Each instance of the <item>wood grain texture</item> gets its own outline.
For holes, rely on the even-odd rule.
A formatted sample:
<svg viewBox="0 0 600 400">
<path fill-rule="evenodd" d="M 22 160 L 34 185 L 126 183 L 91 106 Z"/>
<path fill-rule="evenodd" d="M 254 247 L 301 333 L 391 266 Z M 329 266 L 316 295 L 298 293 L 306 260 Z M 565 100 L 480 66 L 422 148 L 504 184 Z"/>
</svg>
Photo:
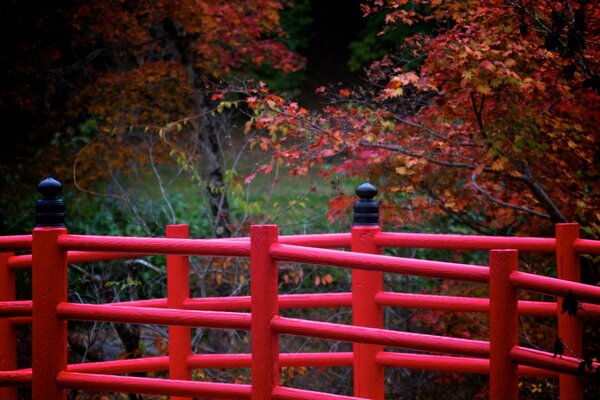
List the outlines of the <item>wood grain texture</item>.
<svg viewBox="0 0 600 400">
<path fill-rule="evenodd" d="M 375 243 L 381 247 L 391 247 L 414 248 L 469 250 L 479 250 L 488 251 L 494 249 L 516 249 L 523 252 L 529 252 L 552 253 L 555 251 L 556 242 L 555 238 L 525 237 L 508 237 L 494 236 L 439 234 L 407 233 L 382 232 L 375 236 Z"/>
<path fill-rule="evenodd" d="M 490 311 L 489 315 L 490 327 L 490 399 L 517 400 L 519 392 L 518 383 L 518 364 L 511 359 L 510 354 L 511 349 L 518 345 L 519 336 L 518 301 L 517 292 L 511 283 L 509 277 L 518 267 L 518 250 L 492 250 L 489 255 L 490 265 Z"/>
<path fill-rule="evenodd" d="M 193 239 L 157 238 L 133 237 L 107 236 L 83 235 L 66 235 L 59 240 L 58 245 L 64 250 L 95 251 L 120 252 L 130 252 L 152 254 L 168 254 L 218 256 L 249 256 L 250 243 L 246 241 Z"/>
<path fill-rule="evenodd" d="M 310 248 L 298 246 L 279 244 L 275 244 L 270 247 L 269 254 L 279 261 L 289 261 L 313 264 L 393 273 L 447 279 L 455 279 L 467 281 L 487 283 L 489 276 L 489 271 L 487 267 L 464 264 L 377 255 L 356 253 L 334 250 Z"/>
<path fill-rule="evenodd" d="M 274 225 L 251 226 L 251 301 L 252 315 L 251 342 L 252 360 L 251 364 L 252 400 L 262 400 L 270 398 L 272 389 L 279 383 L 279 344 L 278 335 L 271 329 L 270 322 L 278 313 L 278 266 L 276 261 L 269 256 L 269 249 L 278 239 L 278 227 Z"/>
<path fill-rule="evenodd" d="M 11 236 L 0 236 L 0 251 L 5 252 L 9 251 L 26 250 L 31 250 L 32 246 L 32 235 L 13 235 Z"/>
<path fill-rule="evenodd" d="M 250 314 L 245 313 L 201 311 L 189 310 L 184 311 L 175 309 L 140 307 L 129 307 L 105 305 L 69 303 L 63 302 L 56 307 L 56 315 L 61 319 L 100 321 L 122 323 L 173 325 L 227 329 L 237 329 L 246 330 L 250 328 Z"/>
<path fill-rule="evenodd" d="M 409 349 L 488 358 L 489 354 L 489 343 L 484 341 L 455 338 L 387 330 L 305 320 L 280 317 L 275 317 L 271 322 L 272 329 L 281 334 L 289 334 L 320 338 L 374 344 Z"/>
<path fill-rule="evenodd" d="M 249 385 L 206 382 L 197 382 L 125 376 L 68 372 L 63 372 L 55 379 L 62 388 L 119 392 L 177 396 L 198 397 L 220 399 L 249 399 L 251 389 Z"/>
</svg>

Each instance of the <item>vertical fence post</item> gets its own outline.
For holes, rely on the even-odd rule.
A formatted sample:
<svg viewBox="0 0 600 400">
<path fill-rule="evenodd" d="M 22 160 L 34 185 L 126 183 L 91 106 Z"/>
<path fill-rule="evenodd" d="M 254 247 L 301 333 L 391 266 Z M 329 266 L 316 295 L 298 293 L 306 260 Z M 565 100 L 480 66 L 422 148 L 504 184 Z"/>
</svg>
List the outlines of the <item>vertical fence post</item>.
<svg viewBox="0 0 600 400">
<path fill-rule="evenodd" d="M 356 270 L 352 270 L 352 305 L 353 325 L 375 328 L 383 328 L 383 308 L 375 303 L 375 294 L 383 290 L 383 274 L 379 272 Z M 355 252 L 375 254 L 382 254 L 373 241 L 376 233 L 380 232 L 378 207 L 377 202 L 373 199 L 377 193 L 376 187 L 366 182 L 356 188 L 356 193 L 360 199 L 355 203 L 353 226 L 351 232 L 351 251 Z M 354 396 L 380 400 L 384 400 L 384 367 L 376 362 L 376 357 L 379 352 L 384 350 L 382 346 L 354 343 L 353 352 Z"/>
<path fill-rule="evenodd" d="M 556 225 L 556 244 L 557 278 L 577 282 L 581 281 L 580 258 L 573 248 L 573 242 L 579 238 L 580 230 L 579 224 L 575 223 L 562 223 Z M 558 335 L 571 350 L 579 357 L 582 355 L 582 347 L 583 325 L 581 320 L 575 316 L 570 316 L 566 313 L 562 313 L 562 302 L 558 302 Z M 564 374 L 559 374 L 559 391 L 561 400 L 579 400 L 583 398 L 583 385 L 578 377 Z"/>
<path fill-rule="evenodd" d="M 251 337 L 252 357 L 251 366 L 252 400 L 267 400 L 271 398 L 273 388 L 279 384 L 279 344 L 278 335 L 273 332 L 269 325 L 272 318 L 278 314 L 278 264 L 269 255 L 269 247 L 278 241 L 278 225 L 257 225 L 251 227 L 250 239 L 251 243 L 250 261 L 251 265 Z"/>
<path fill-rule="evenodd" d="M 0 318 L 0 370 L 13 370 L 17 368 L 16 357 L 16 334 L 13 326 L 10 322 L 8 318 Z M 5 252 L 0 254 L 0 301 L 14 301 L 16 296 L 15 289 L 15 276 L 14 272 L 8 268 L 7 262 L 12 253 Z M 0 399 L 13 400 L 17 400 L 17 389 L 13 387 L 0 387 Z"/>
<path fill-rule="evenodd" d="M 169 326 L 168 330 L 169 338 L 168 348 L 169 360 L 169 379 L 188 380 L 192 380 L 191 370 L 188 366 L 187 361 L 188 357 L 191 353 L 191 328 L 182 326 Z M 184 301 L 189 297 L 189 257 L 178 255 L 167 255 L 167 308 L 182 309 Z M 180 225 L 167 225 L 166 230 L 166 238 L 189 238 L 189 226 L 182 224 Z M 171 396 L 171 400 L 191 400 L 191 397 Z"/>
<path fill-rule="evenodd" d="M 510 353 L 513 347 L 518 345 L 518 316 L 517 312 L 518 302 L 517 292 L 510 283 L 509 278 L 510 274 L 518 269 L 518 250 L 491 250 L 489 254 L 490 270 L 489 286 L 490 298 L 490 400 L 518 400 L 518 383 L 517 364 L 511 360 Z"/>
<path fill-rule="evenodd" d="M 66 400 L 66 391 L 57 385 L 55 379 L 59 372 L 66 370 L 67 360 L 67 322 L 57 319 L 56 309 L 59 304 L 67 301 L 67 268 L 66 253 L 57 247 L 57 240 L 59 236 L 67 233 L 64 223 L 64 204 L 61 198 L 62 184 L 50 177 L 38 184 L 38 191 L 43 195 L 36 203 L 36 224 L 32 234 L 32 299 L 33 303 L 32 326 L 32 400 Z"/>
</svg>

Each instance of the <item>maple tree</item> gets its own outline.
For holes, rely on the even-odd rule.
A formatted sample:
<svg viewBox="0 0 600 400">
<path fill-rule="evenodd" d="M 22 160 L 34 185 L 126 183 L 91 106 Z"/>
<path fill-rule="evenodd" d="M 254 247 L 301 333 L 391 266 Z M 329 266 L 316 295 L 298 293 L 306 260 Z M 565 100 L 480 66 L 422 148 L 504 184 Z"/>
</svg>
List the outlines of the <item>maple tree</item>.
<svg viewBox="0 0 600 400">
<path fill-rule="evenodd" d="M 582 223 L 585 233 L 596 238 L 600 233 L 600 187 L 598 122 L 600 101 L 599 7 L 593 1 L 412 1 L 376 0 L 362 5 L 365 16 L 385 12 L 386 31 L 402 26 L 426 23 L 435 26 L 430 32 L 417 32 L 398 45 L 397 49 L 371 65 L 367 72 L 367 84 L 354 89 L 334 85 L 317 89 L 329 98 L 330 104 L 320 112 L 312 112 L 261 87 L 248 92 L 247 102 L 255 113 L 247 128 L 265 129 L 269 134 L 257 139 L 261 147 L 273 149 L 274 161 L 289 166 L 292 174 L 303 174 L 316 167 L 323 176 L 342 173 L 351 176 L 368 176 L 381 187 L 386 222 L 417 225 L 440 214 L 448 214 L 479 232 L 544 234 L 557 222 L 576 221 Z M 346 211 L 351 203 L 351 196 L 343 194 L 332 202 L 332 217 Z M 271 165 L 263 165 L 260 170 L 268 172 Z"/>
<path fill-rule="evenodd" d="M 219 79 L 230 76 L 233 72 L 264 65 L 287 72 L 295 71 L 302 66 L 302 60 L 286 48 L 279 38 L 285 35 L 280 26 L 281 2 L 272 0 L 250 1 L 195 1 L 93 2 L 83 2 L 75 9 L 74 27 L 82 27 L 79 41 L 86 47 L 103 53 L 99 58 L 109 58 L 110 66 L 103 62 L 89 63 L 86 67 L 92 79 L 75 101 L 75 110 L 84 108 L 99 125 L 100 137 L 82 150 L 76 166 L 80 169 L 78 185 L 97 177 L 99 171 L 94 165 L 100 156 L 113 174 L 133 159 L 141 164 L 153 157 L 158 161 L 174 157 L 206 190 L 213 220 L 213 235 L 221 237 L 231 235 L 225 176 L 221 163 L 219 143 L 222 131 L 228 122 L 214 102 L 220 95 L 211 93 L 211 85 Z"/>
<path fill-rule="evenodd" d="M 22 5 L 3 5 L 8 19 L 24 21 L 33 33 L 18 36 L 19 24 L 13 22 L 15 42 L 0 57 L 7 68 L 7 78 L 14 83 L 2 89 L 3 112 L 10 107 L 21 111 L 23 120 L 14 131 L 14 144 L 20 144 L 21 131 L 27 135 L 32 147 L 41 147 L 52 142 L 57 150 L 45 154 L 46 170 L 53 170 L 64 178 L 73 172 L 75 184 L 83 190 L 98 192 L 98 183 L 120 179 L 119 185 L 124 188 L 131 184 L 135 171 L 156 171 L 159 163 L 176 160 L 206 195 L 214 236 L 229 236 L 231 229 L 226 189 L 227 183 L 220 147 L 224 134 L 230 134 L 232 119 L 226 108 L 218 108 L 219 95 L 213 92 L 213 84 L 232 77 L 248 78 L 261 67 L 287 74 L 300 69 L 304 61 L 283 44 L 286 34 L 281 27 L 281 10 L 292 3 L 275 0 L 229 1 L 219 0 L 193 1 L 78 1 L 44 5 L 32 0 Z M 15 171 L 15 162 L 10 161 L 7 172 Z M 36 121 L 36 126 L 28 126 L 29 120 Z"/>
</svg>

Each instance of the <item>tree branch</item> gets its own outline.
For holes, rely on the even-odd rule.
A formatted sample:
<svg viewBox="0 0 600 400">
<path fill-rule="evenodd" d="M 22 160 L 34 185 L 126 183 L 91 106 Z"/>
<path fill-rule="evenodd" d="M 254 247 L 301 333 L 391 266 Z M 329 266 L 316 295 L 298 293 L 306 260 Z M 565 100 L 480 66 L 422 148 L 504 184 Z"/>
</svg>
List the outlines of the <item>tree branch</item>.
<svg viewBox="0 0 600 400">
<path fill-rule="evenodd" d="M 477 184 L 476 179 L 477 178 L 476 174 L 471 174 L 471 182 L 474 188 L 483 196 L 490 201 L 503 206 L 537 216 L 538 217 L 546 219 L 553 219 L 550 215 L 543 214 L 531 209 L 522 206 L 518 206 L 501 200 L 496 198 L 487 192 L 481 187 Z"/>
</svg>

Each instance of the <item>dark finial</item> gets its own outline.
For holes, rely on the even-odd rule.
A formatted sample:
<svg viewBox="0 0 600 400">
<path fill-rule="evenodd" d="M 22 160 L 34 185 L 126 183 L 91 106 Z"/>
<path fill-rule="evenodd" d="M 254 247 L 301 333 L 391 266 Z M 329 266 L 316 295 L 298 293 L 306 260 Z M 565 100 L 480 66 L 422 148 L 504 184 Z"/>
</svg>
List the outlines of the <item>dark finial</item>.
<svg viewBox="0 0 600 400">
<path fill-rule="evenodd" d="M 359 199 L 355 202 L 354 211 L 354 217 L 353 226 L 379 226 L 379 207 L 376 201 L 373 198 L 378 194 L 376 187 L 367 181 L 357 187 L 355 192 Z"/>
<path fill-rule="evenodd" d="M 42 197 L 36 201 L 36 208 L 35 227 L 65 227 L 65 207 L 64 202 L 61 196 L 62 192 L 62 184 L 50 176 L 38 183 L 38 191 Z"/>
</svg>

